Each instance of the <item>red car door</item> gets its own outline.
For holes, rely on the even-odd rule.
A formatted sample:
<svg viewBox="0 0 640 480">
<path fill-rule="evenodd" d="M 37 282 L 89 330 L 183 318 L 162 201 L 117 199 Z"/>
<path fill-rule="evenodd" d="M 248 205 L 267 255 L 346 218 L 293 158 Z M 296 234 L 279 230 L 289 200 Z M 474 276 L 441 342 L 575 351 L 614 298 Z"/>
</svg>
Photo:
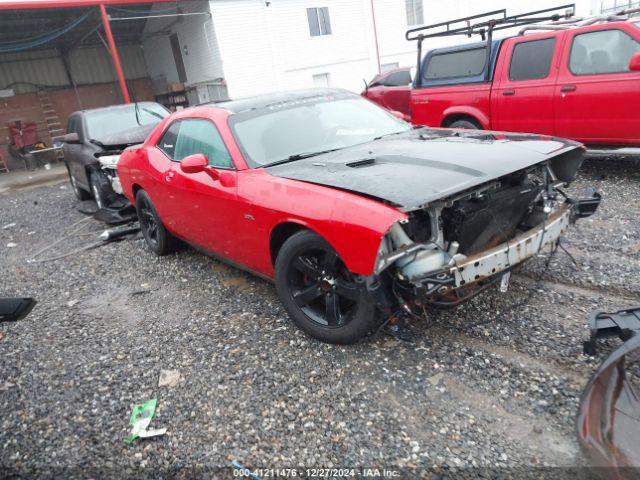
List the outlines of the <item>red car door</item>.
<svg viewBox="0 0 640 480">
<path fill-rule="evenodd" d="M 499 76 L 498 85 L 492 92 L 492 128 L 497 130 L 534 133 L 554 134 L 553 94 L 557 75 L 557 63 L 561 50 L 562 35 L 557 32 L 516 37 L 505 42 L 498 67 Z"/>
<path fill-rule="evenodd" d="M 567 32 L 567 39 L 561 62 L 557 86 L 555 90 L 556 130 L 557 135 L 581 141 L 588 144 L 640 144 L 640 71 L 629 71 L 629 62 L 633 53 L 640 51 L 640 31 L 632 24 L 625 22 L 617 22 L 613 24 L 602 24 Z"/>
<path fill-rule="evenodd" d="M 168 153 L 171 159 L 168 170 L 163 177 L 165 198 L 156 200 L 167 214 L 167 224 L 179 237 L 208 251 L 227 257 L 233 257 L 234 233 L 240 208 L 237 197 L 237 174 L 230 155 L 213 121 L 203 118 L 186 118 L 175 121 L 170 128 L 176 129 L 177 133 L 173 147 Z M 206 155 L 211 169 L 194 173 L 187 173 L 182 170 L 179 162 L 186 157 L 198 153 Z"/>
</svg>

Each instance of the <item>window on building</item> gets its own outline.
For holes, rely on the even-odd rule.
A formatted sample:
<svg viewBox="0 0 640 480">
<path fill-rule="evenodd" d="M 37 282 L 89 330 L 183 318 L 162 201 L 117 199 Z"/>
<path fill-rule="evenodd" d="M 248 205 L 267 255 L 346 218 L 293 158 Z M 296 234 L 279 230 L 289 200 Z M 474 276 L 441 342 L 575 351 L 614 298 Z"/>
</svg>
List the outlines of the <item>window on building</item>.
<svg viewBox="0 0 640 480">
<path fill-rule="evenodd" d="M 569 66 L 572 73 L 576 75 L 583 75 L 627 72 L 630 59 L 633 53 L 640 51 L 640 44 L 627 34 L 620 30 L 612 29 L 580 34 L 575 36 L 573 41 L 570 55 Z"/>
<path fill-rule="evenodd" d="M 430 59 L 424 74 L 424 78 L 428 80 L 477 76 L 483 73 L 486 60 L 486 49 L 483 47 L 473 49 L 451 52 L 435 55 Z"/>
<path fill-rule="evenodd" d="M 316 74 L 312 76 L 314 86 L 318 88 L 329 88 L 330 86 L 330 74 L 328 73 L 322 73 L 320 74 Z"/>
<path fill-rule="evenodd" d="M 317 36 L 328 35 L 332 34 L 328 7 L 323 7 L 321 8 L 308 8 L 307 11 L 308 22 L 311 36 Z"/>
<path fill-rule="evenodd" d="M 555 47 L 555 38 L 549 38 L 538 40 L 517 43 L 513 51 L 509 72 L 509 78 L 513 81 L 537 79 L 545 78 L 548 76 Z"/>
<path fill-rule="evenodd" d="M 420 25 L 424 23 L 423 6 L 423 0 L 405 0 L 406 7 L 407 23 L 408 26 Z"/>
</svg>

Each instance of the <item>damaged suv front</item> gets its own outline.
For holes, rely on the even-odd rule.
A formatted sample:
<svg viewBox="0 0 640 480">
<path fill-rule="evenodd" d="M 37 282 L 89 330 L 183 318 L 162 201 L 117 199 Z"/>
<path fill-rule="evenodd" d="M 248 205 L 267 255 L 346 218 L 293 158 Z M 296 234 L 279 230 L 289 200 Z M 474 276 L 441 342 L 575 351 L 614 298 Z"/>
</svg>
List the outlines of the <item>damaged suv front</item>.
<svg viewBox="0 0 640 480">
<path fill-rule="evenodd" d="M 384 296 L 378 295 L 378 303 L 385 309 L 398 305 L 408 311 L 427 305 L 446 307 L 454 306 L 472 297 L 509 273 L 511 269 L 534 256 L 546 246 L 555 246 L 562 235 L 576 219 L 594 214 L 600 202 L 600 194 L 594 193 L 590 198 L 576 199 L 569 198 L 562 189 L 574 179 L 583 159 L 583 148 L 575 148 L 541 162 L 408 211 L 408 217 L 395 223 L 381 241 L 374 272 L 384 287 Z"/>
</svg>

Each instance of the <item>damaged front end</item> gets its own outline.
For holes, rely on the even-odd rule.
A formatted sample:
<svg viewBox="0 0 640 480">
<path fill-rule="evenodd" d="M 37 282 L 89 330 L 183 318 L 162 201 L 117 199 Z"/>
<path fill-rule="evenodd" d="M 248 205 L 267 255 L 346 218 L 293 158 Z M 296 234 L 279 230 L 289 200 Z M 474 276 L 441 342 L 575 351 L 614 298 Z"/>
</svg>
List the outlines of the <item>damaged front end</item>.
<svg viewBox="0 0 640 480">
<path fill-rule="evenodd" d="M 385 288 L 386 300 L 378 303 L 385 311 L 395 303 L 407 311 L 426 305 L 445 307 L 455 306 L 480 292 L 501 278 L 513 268 L 540 252 L 546 246 L 555 246 L 561 236 L 576 219 L 593 214 L 599 205 L 600 197 L 597 193 L 586 199 L 571 199 L 560 189 L 573 180 L 583 158 L 583 151 L 576 149 L 551 159 L 512 173 L 409 212 L 408 218 L 393 225 L 382 240 L 373 272 Z"/>
<path fill-rule="evenodd" d="M 123 192 L 117 172 L 117 163 L 123 150 L 107 150 L 95 154 L 99 164 L 100 170 L 108 183 L 108 185 L 115 194 L 123 195 Z"/>
</svg>

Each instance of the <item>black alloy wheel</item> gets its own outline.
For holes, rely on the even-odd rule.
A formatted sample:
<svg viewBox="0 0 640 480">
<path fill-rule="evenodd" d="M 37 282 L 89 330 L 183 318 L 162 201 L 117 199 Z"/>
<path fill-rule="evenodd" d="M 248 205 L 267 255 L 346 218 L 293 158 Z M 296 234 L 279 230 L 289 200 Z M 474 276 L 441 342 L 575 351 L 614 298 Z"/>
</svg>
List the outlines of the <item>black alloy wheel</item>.
<svg viewBox="0 0 640 480">
<path fill-rule="evenodd" d="M 353 343 L 368 333 L 375 325 L 378 319 L 375 307 L 366 293 L 363 281 L 349 271 L 333 248 L 319 236 L 309 231 L 301 231 L 287 240 L 280 251 L 276 261 L 276 285 L 280 298 L 291 317 L 304 331 L 321 340 L 332 343 Z"/>
<path fill-rule="evenodd" d="M 140 225 L 141 231 L 149 249 L 158 255 L 164 255 L 173 251 L 174 242 L 174 238 L 166 229 L 162 223 L 148 195 L 144 190 L 139 190 L 136 195 L 136 209 Z"/>
</svg>

